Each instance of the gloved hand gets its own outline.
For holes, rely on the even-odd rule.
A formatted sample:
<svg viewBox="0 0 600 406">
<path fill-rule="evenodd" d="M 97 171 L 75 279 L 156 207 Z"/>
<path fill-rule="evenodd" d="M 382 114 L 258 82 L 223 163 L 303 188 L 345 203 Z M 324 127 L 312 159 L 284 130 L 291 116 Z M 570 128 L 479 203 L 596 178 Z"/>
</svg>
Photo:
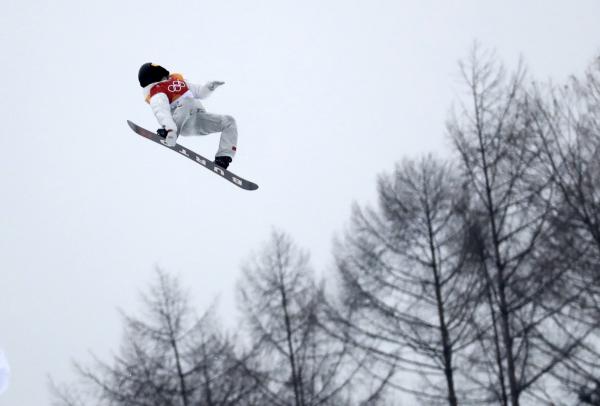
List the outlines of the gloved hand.
<svg viewBox="0 0 600 406">
<path fill-rule="evenodd" d="M 157 130 L 157 134 L 165 139 L 167 146 L 171 147 L 175 146 L 177 141 L 178 135 L 176 130 L 167 130 L 163 128 Z"/>
<path fill-rule="evenodd" d="M 210 91 L 213 91 L 218 87 L 224 84 L 226 82 L 220 81 L 212 81 L 208 83 L 207 86 Z"/>
<path fill-rule="evenodd" d="M 229 165 L 232 161 L 232 158 L 227 156 L 219 156 L 215 157 L 214 163 L 218 166 L 224 169 L 227 169 Z"/>
</svg>

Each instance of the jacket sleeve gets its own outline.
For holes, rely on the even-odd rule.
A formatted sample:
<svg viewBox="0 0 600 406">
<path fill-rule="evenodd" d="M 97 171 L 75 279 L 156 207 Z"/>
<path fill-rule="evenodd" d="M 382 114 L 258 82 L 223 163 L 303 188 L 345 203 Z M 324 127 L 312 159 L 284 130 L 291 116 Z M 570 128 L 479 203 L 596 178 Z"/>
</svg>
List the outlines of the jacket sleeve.
<svg viewBox="0 0 600 406">
<path fill-rule="evenodd" d="M 207 85 L 199 85 L 187 82 L 186 82 L 194 97 L 198 99 L 205 99 L 212 94 L 213 91 L 210 90 Z"/>
<path fill-rule="evenodd" d="M 151 107 L 153 112 L 157 119 L 160 125 L 168 131 L 170 130 L 177 131 L 177 127 L 174 121 L 171 113 L 170 104 L 167 95 L 163 93 L 158 93 L 150 98 L 149 103 Z"/>
</svg>

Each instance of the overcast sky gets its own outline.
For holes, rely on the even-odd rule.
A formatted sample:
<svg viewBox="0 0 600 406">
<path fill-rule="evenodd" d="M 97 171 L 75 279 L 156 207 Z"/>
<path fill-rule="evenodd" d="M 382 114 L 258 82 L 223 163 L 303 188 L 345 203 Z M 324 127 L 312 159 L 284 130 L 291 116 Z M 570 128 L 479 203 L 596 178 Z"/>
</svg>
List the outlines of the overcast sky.
<svg viewBox="0 0 600 406">
<path fill-rule="evenodd" d="M 235 320 L 234 289 L 241 262 L 267 238 L 273 225 L 284 230 L 311 253 L 315 269 L 331 269 L 331 240 L 347 223 L 352 202 L 374 202 L 376 174 L 393 169 L 394 161 L 432 151 L 447 152 L 444 123 L 451 105 L 460 93 L 457 64 L 476 39 L 511 66 L 522 56 L 536 79 L 561 81 L 571 74 L 580 74 L 600 50 L 600 3 L 596 0 L 470 1 L 280 1 L 63 1 L 3 0 L 0 15 L 0 53 L 2 140 L 0 151 L 0 343 L 13 369 L 10 389 L 0 397 L 0 406 L 49 406 L 47 374 L 64 383 L 73 380 L 70 360 L 88 361 L 88 350 L 105 357 L 119 346 L 122 326 L 117 309 L 137 310 L 137 292 L 151 282 L 155 265 L 182 277 L 200 312 L 218 296 L 225 321 Z M 151 130 L 157 126 L 136 79 L 140 64 L 155 61 L 195 82 L 226 81 L 205 104 L 209 111 L 235 116 L 240 133 L 238 154 L 230 169 L 260 185 L 259 191 L 245 192 L 181 157 L 134 134 L 126 125 L 127 118 Z M 215 155 L 218 135 L 183 139 L 181 143 L 209 157 Z"/>
</svg>

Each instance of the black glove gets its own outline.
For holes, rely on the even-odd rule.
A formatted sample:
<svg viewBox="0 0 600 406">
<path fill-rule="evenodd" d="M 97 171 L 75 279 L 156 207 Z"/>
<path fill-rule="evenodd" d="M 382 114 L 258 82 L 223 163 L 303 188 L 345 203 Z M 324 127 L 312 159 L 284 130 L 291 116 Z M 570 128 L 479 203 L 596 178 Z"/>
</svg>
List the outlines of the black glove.
<svg viewBox="0 0 600 406">
<path fill-rule="evenodd" d="M 224 169 L 227 169 L 228 165 L 232 162 L 232 158 L 231 158 L 227 156 L 219 156 L 215 158 L 214 163 L 218 166 Z"/>
</svg>

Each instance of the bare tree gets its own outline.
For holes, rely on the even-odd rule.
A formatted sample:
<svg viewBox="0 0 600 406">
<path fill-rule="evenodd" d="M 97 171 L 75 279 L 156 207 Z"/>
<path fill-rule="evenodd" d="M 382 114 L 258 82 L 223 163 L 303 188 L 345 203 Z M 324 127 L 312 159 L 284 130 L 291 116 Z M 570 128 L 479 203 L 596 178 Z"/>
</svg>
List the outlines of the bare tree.
<svg viewBox="0 0 600 406">
<path fill-rule="evenodd" d="M 449 124 L 449 131 L 458 152 L 475 210 L 480 238 L 481 278 L 487 285 L 481 304 L 487 305 L 488 312 L 480 312 L 479 325 L 486 326 L 491 317 L 493 328 L 487 329 L 491 334 L 481 336 L 482 354 L 495 353 L 495 362 L 478 363 L 488 368 L 487 375 L 495 378 L 496 384 L 487 383 L 501 404 L 518 406 L 524 394 L 533 400 L 545 399 L 544 379 L 560 364 L 571 356 L 578 347 L 581 337 L 571 335 L 561 327 L 567 318 L 570 300 L 555 294 L 567 279 L 568 271 L 563 262 L 548 260 L 545 244 L 550 235 L 552 209 L 548 201 L 555 193 L 555 187 L 543 161 L 543 146 L 536 134 L 531 112 L 535 109 L 525 86 L 526 72 L 521 66 L 509 77 L 493 56 L 485 55 L 476 46 L 469 60 L 461 65 L 464 80 L 468 89 L 470 102 Z"/>
<path fill-rule="evenodd" d="M 184 406 L 201 404 L 211 406 L 253 405 L 255 382 L 245 373 L 230 341 L 220 333 L 211 309 L 198 319 L 190 307 L 188 297 L 177 279 L 159 270 L 156 282 L 142 298 L 145 313 L 139 317 L 124 315 L 125 327 L 124 341 L 118 354 L 109 363 L 99 360 L 92 366 L 77 366 L 79 373 L 90 389 L 88 398 L 97 400 L 99 405 Z M 57 390 L 55 398 L 59 405 L 75 405 L 73 396 L 63 390 Z"/>
<path fill-rule="evenodd" d="M 553 257 L 555 262 L 569 270 L 568 278 L 561 288 L 560 295 L 570 301 L 569 322 L 562 327 L 580 340 L 577 353 L 567 359 L 562 369 L 554 373 L 559 381 L 580 396 L 581 400 L 588 404 L 598 404 L 598 385 L 600 375 L 597 371 L 600 363 L 600 267 L 600 64 L 598 57 L 582 79 L 573 76 L 566 85 L 559 87 L 547 86 L 543 89 L 537 88 L 535 92 L 536 108 L 531 115 L 538 136 L 543 146 L 543 156 L 545 167 L 556 189 L 556 194 L 547 198 L 548 203 L 552 208 L 552 223 L 551 236 L 546 242 L 548 257 Z"/>
<path fill-rule="evenodd" d="M 348 311 L 338 319 L 351 333 L 357 345 L 388 364 L 412 372 L 425 379 L 425 386 L 421 391 L 405 385 L 391 385 L 424 398 L 430 404 L 445 399 L 445 404 L 456 405 L 468 395 L 464 385 L 457 386 L 455 358 L 457 353 L 475 342 L 474 331 L 471 327 L 472 298 L 477 290 L 477 278 L 468 270 L 469 264 L 468 252 L 464 249 L 464 202 L 460 178 L 449 164 L 438 161 L 429 156 L 417 162 L 407 161 L 396 167 L 394 174 L 381 176 L 378 183 L 379 206 L 378 210 L 355 207 L 350 228 L 336 250 L 337 268 L 343 283 L 343 295 Z M 436 378 L 441 374 L 444 378 L 444 385 Z"/>
<path fill-rule="evenodd" d="M 372 404 L 376 404 L 376 397 L 366 389 L 357 384 L 360 372 L 366 361 L 354 360 L 346 341 L 332 338 L 321 326 L 321 304 L 324 300 L 322 287 L 316 284 L 309 264 L 308 255 L 297 247 L 287 235 L 275 230 L 268 244 L 245 265 L 243 277 L 239 284 L 240 304 L 245 316 L 245 323 L 260 368 L 254 374 L 260 374 L 263 378 L 260 386 L 268 400 L 265 404 L 278 405 L 314 406 L 319 405 L 360 404 L 360 397 L 372 398 Z"/>
</svg>

